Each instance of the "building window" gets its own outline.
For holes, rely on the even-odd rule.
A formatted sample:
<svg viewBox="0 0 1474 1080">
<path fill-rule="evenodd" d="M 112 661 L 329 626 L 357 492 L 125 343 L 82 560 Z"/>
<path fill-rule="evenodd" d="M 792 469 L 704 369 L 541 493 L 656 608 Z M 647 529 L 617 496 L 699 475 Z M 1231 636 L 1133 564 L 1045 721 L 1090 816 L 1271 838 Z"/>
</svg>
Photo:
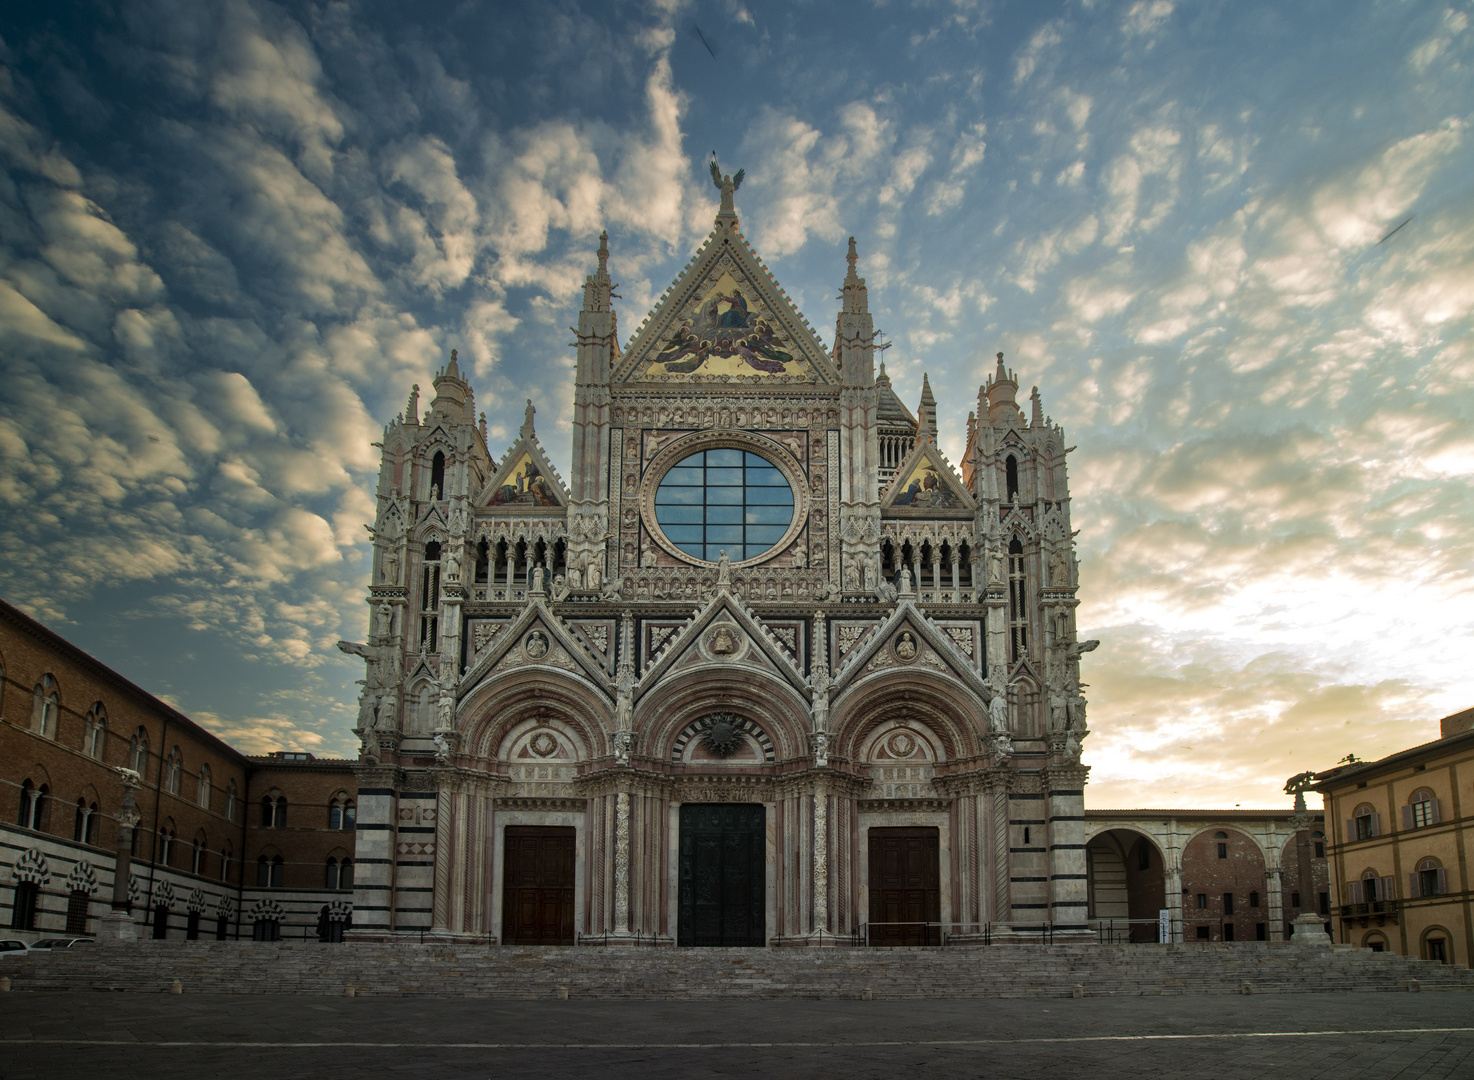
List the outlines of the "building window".
<svg viewBox="0 0 1474 1080">
<path fill-rule="evenodd" d="M 1291 893 L 1291 905 L 1292 909 L 1299 909 L 1301 905 L 1300 894 L 1297 890 Z"/>
<path fill-rule="evenodd" d="M 162 865 L 169 866 L 175 834 L 172 829 L 165 827 L 159 831 L 159 860 Z"/>
<path fill-rule="evenodd" d="M 1210 930 L 1208 926 L 1204 925 L 1200 925 L 1196 927 L 1196 939 L 1205 941 L 1210 939 Z"/>
<path fill-rule="evenodd" d="M 34 687 L 33 694 L 32 729 L 44 737 L 55 737 L 59 713 L 59 699 L 54 678 L 49 674 L 44 674 L 41 682 Z"/>
<path fill-rule="evenodd" d="M 38 901 L 39 887 L 33 880 L 16 883 L 13 899 L 11 929 L 28 930 L 34 929 Z"/>
<path fill-rule="evenodd" d="M 223 941 L 228 939 L 229 919 L 225 916 L 218 916 L 216 922 L 216 930 L 215 934 L 216 940 Z"/>
<path fill-rule="evenodd" d="M 212 772 L 208 765 L 201 765 L 198 782 L 198 805 L 207 810 L 210 808 L 212 797 Z"/>
<path fill-rule="evenodd" d="M 1439 821 L 1439 807 L 1437 799 L 1428 790 L 1421 790 L 1413 794 L 1408 805 L 1403 808 L 1403 823 L 1405 828 L 1413 829 L 1426 827 L 1435 824 Z"/>
<path fill-rule="evenodd" d="M 342 890 L 352 890 L 354 885 L 353 876 L 353 861 L 346 857 L 340 861 L 339 872 L 338 888 Z"/>
<path fill-rule="evenodd" d="M 1005 477 L 1006 501 L 1011 503 L 1017 498 L 1019 491 L 1019 475 L 1017 458 L 1010 454 L 1005 458 Z"/>
<path fill-rule="evenodd" d="M 37 788 L 28 777 L 21 785 L 21 789 L 17 822 L 20 827 L 41 832 L 45 819 L 46 803 L 50 787 L 44 783 Z"/>
<path fill-rule="evenodd" d="M 224 815 L 228 820 L 233 821 L 236 812 L 237 792 L 236 784 L 233 778 L 228 785 L 225 798 Z"/>
<path fill-rule="evenodd" d="M 181 750 L 177 745 L 171 752 L 165 769 L 165 782 L 166 790 L 171 794 L 178 795 L 181 789 L 183 768 Z"/>
<path fill-rule="evenodd" d="M 88 918 L 90 895 L 86 890 L 74 890 L 69 894 L 66 921 L 66 934 L 71 935 L 86 935 L 88 931 Z"/>
<path fill-rule="evenodd" d="M 422 648 L 428 652 L 436 652 L 438 637 L 438 613 L 440 594 L 441 572 L 440 564 L 441 546 L 438 542 L 432 541 L 425 545 L 424 564 L 422 574 L 421 608 L 422 612 L 420 642 Z"/>
<path fill-rule="evenodd" d="M 1233 915 L 1234 894 L 1230 892 L 1223 893 L 1223 912 L 1225 916 Z"/>
<path fill-rule="evenodd" d="M 1223 924 L 1223 941 L 1231 942 L 1235 940 L 1235 927 L 1233 923 L 1229 922 Z"/>
<path fill-rule="evenodd" d="M 223 882 L 227 881 L 230 858 L 229 849 L 225 847 L 220 850 L 219 876 L 219 880 Z"/>
<path fill-rule="evenodd" d="M 167 938 L 169 908 L 164 904 L 157 904 L 154 909 L 152 933 L 152 938 L 156 940 L 162 940 Z"/>
<path fill-rule="evenodd" d="M 1249 905 L 1250 909 L 1258 909 L 1260 906 L 1260 899 L 1258 891 L 1252 891 L 1249 895 Z"/>
<path fill-rule="evenodd" d="M 1440 937 L 1429 936 L 1426 940 L 1426 960 L 1447 964 L 1449 960 L 1446 938 Z"/>
<path fill-rule="evenodd" d="M 139 773 L 140 777 L 146 776 L 149 753 L 149 745 L 145 729 L 140 727 L 130 741 L 129 767 Z"/>
<path fill-rule="evenodd" d="M 191 863 L 191 872 L 197 875 L 202 875 L 203 871 L 205 855 L 207 849 L 204 843 L 198 839 L 193 843 Z"/>
<path fill-rule="evenodd" d="M 106 724 L 106 713 L 102 702 L 95 702 L 84 718 L 84 751 L 88 756 L 98 760 L 103 759 L 105 748 Z"/>
<path fill-rule="evenodd" d="M 1198 909 L 1203 910 L 1207 909 L 1207 894 L 1204 893 L 1196 894 L 1196 905 Z"/>
<path fill-rule="evenodd" d="M 1447 893 L 1445 870 L 1439 866 L 1437 860 L 1430 858 L 1421 861 L 1413 873 L 1409 875 L 1409 895 L 1413 897 L 1438 896 Z"/>
<path fill-rule="evenodd" d="M 1256 940 L 1261 941 L 1267 941 L 1267 923 L 1256 923 Z"/>
<path fill-rule="evenodd" d="M 764 457 L 737 449 L 717 449 L 698 452 L 681 460 L 664 475 L 655 494 L 654 512 L 656 521 L 670 543 L 694 558 L 716 563 L 724 550 L 733 562 L 756 558 L 770 551 L 788 531 L 794 517 L 794 493 L 785 475 Z"/>
<path fill-rule="evenodd" d="M 83 798 L 79 798 L 77 802 L 74 829 L 74 840 L 81 843 L 90 844 L 95 844 L 97 831 L 97 803 L 88 804 Z"/>
<path fill-rule="evenodd" d="M 329 830 L 354 830 L 356 821 L 356 808 L 354 802 L 345 795 L 341 793 L 334 797 L 329 806 Z"/>
<path fill-rule="evenodd" d="M 1325 849 L 1324 834 L 1316 831 L 1313 835 L 1313 841 L 1314 857 L 1318 859 L 1325 858 Z"/>
<path fill-rule="evenodd" d="M 187 913 L 186 936 L 186 940 L 198 940 L 199 934 L 200 912 L 192 910 Z"/>
<path fill-rule="evenodd" d="M 276 856 L 271 860 L 270 869 L 270 880 L 269 885 L 273 888 L 282 888 L 284 883 L 284 862 L 282 856 Z"/>
<path fill-rule="evenodd" d="M 338 889 L 338 864 L 336 858 L 330 857 L 326 860 L 325 888 L 332 890 Z"/>
<path fill-rule="evenodd" d="M 253 925 L 253 940 L 260 942 L 274 942 L 280 940 L 280 925 L 278 920 L 272 919 L 257 919 Z"/>
<path fill-rule="evenodd" d="M 1378 821 L 1378 816 L 1369 805 L 1363 804 L 1357 808 L 1349 825 L 1348 834 L 1358 840 L 1369 839 L 1379 834 Z"/>
<path fill-rule="evenodd" d="M 1021 541 L 1016 537 L 1010 541 L 1008 550 L 1009 582 L 1009 610 L 1012 662 L 1017 663 L 1027 655 L 1028 645 L 1028 619 L 1027 590 L 1024 553 Z"/>
<path fill-rule="evenodd" d="M 286 828 L 286 817 L 287 801 L 284 796 L 278 796 L 274 798 L 270 795 L 265 795 L 262 800 L 262 828 Z"/>
<path fill-rule="evenodd" d="M 1221 831 L 1215 833 L 1216 849 L 1218 859 L 1227 859 L 1228 855 L 1227 834 Z"/>
<path fill-rule="evenodd" d="M 430 500 L 438 500 L 444 498 L 444 481 L 446 460 L 443 452 L 437 451 L 433 456 L 431 464 L 430 493 Z"/>
</svg>

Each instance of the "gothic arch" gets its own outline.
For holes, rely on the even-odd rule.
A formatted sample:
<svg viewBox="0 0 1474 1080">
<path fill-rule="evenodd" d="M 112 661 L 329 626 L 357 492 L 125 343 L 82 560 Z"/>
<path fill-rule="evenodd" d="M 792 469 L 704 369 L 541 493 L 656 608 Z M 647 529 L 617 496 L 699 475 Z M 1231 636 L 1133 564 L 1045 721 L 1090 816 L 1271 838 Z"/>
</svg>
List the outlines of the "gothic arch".
<svg viewBox="0 0 1474 1080">
<path fill-rule="evenodd" d="M 987 707 L 956 680 L 936 672 L 912 666 L 898 669 L 894 668 L 860 679 L 848 687 L 832 706 L 830 728 L 834 735 L 834 754 L 854 762 L 867 736 L 882 723 L 904 716 L 923 722 L 940 740 L 946 760 L 955 761 L 977 756 L 984 752 L 978 732 Z"/>
<path fill-rule="evenodd" d="M 498 753 L 509 731 L 526 720 L 538 717 L 555 718 L 577 735 L 590 759 L 612 753 L 606 733 L 612 728 L 612 717 L 607 700 L 592 684 L 571 674 L 551 669 L 513 669 L 494 675 L 478 684 L 459 705 L 458 712 L 462 719 L 459 726 L 466 736 L 463 749 L 470 755 L 490 759 Z"/>
<path fill-rule="evenodd" d="M 638 701 L 634 722 L 638 752 L 657 760 L 670 761 L 676 740 L 692 722 L 711 712 L 733 712 L 753 721 L 772 741 L 777 760 L 793 759 L 807 754 L 808 705 L 788 682 L 777 674 L 754 668 L 735 674 L 725 667 L 686 668 L 667 679 Z"/>
</svg>

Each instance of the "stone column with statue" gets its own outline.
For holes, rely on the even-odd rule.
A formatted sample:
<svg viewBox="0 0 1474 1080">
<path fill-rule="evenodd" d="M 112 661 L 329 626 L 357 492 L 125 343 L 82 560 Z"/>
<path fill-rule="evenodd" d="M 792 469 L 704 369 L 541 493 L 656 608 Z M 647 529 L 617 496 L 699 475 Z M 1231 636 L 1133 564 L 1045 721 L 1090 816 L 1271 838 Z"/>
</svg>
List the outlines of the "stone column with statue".
<svg viewBox="0 0 1474 1080">
<path fill-rule="evenodd" d="M 121 808 L 116 817 L 118 827 L 113 888 L 110 911 L 100 919 L 99 939 L 115 941 L 137 941 L 137 929 L 130 912 L 131 859 L 134 831 L 141 819 L 135 808 L 135 792 L 143 785 L 140 775 L 132 769 L 118 767 L 117 771 L 123 792 Z"/>
</svg>

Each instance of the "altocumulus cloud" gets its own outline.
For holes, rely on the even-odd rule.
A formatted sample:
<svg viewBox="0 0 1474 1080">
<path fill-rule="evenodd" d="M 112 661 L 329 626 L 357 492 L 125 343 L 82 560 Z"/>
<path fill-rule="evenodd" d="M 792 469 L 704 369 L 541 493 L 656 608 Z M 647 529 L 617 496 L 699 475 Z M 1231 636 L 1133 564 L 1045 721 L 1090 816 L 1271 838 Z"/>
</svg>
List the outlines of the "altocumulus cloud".
<svg viewBox="0 0 1474 1080">
<path fill-rule="evenodd" d="M 737 200 L 750 236 L 816 326 L 830 319 L 846 235 L 856 235 L 895 385 L 913 400 L 925 369 L 939 394 L 943 448 L 955 457 L 985 356 L 1001 348 L 1070 434 L 1082 570 L 1081 626 L 1105 645 L 1090 657 L 1092 804 L 1277 804 L 1283 776 L 1354 752 L 1367 758 L 1432 736 L 1435 716 L 1474 702 L 1469 666 L 1474 382 L 1473 34 L 1466 5 L 1305 4 L 1291 11 L 1150 0 L 1040 14 L 1032 5 L 873 5 L 846 13 L 748 3 L 701 16 L 718 58 L 680 31 L 691 14 L 676 3 L 617 11 L 565 2 L 430 14 L 323 3 L 135 3 L 0 25 L 0 366 L 0 590 L 250 749 L 347 750 L 356 674 L 331 643 L 361 634 L 376 433 L 454 347 L 469 366 L 496 445 L 508 442 L 531 395 L 545 445 L 564 458 L 573 393 L 566 333 L 599 230 L 610 229 L 626 335 L 690 254 L 716 207 L 702 161 L 711 149 L 748 176 Z"/>
</svg>

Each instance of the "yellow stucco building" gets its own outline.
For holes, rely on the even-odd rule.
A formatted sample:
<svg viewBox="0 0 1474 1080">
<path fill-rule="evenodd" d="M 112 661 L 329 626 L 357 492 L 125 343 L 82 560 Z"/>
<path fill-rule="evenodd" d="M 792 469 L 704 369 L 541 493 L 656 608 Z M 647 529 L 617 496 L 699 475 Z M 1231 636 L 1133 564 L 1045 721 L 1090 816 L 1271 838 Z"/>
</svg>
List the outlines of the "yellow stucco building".
<svg viewBox="0 0 1474 1080">
<path fill-rule="evenodd" d="M 1443 718 L 1438 739 L 1371 762 L 1351 762 L 1317 773 L 1311 790 L 1322 792 L 1325 801 L 1337 941 L 1470 967 L 1474 954 L 1474 915 L 1471 911 L 1471 812 L 1474 808 L 1474 708 Z"/>
</svg>

